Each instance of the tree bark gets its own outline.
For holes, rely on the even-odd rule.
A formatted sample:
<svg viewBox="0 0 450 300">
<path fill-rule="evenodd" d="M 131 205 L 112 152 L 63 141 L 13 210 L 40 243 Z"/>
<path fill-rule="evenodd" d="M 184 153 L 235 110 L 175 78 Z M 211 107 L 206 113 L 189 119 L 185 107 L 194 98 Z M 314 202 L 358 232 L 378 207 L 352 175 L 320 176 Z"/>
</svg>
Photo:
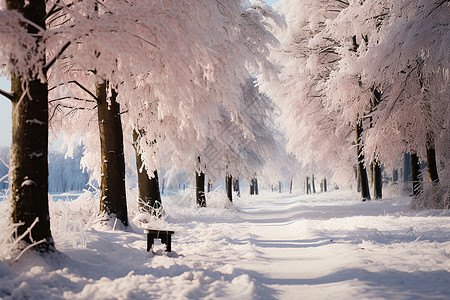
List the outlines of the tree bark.
<svg viewBox="0 0 450 300">
<path fill-rule="evenodd" d="M 398 174 L 398 170 L 397 169 L 393 169 L 393 174 L 392 179 L 393 183 L 397 184 L 398 182 L 398 178 L 399 178 Z"/>
<path fill-rule="evenodd" d="M 206 207 L 205 187 L 205 174 L 202 172 L 195 172 L 196 178 L 196 200 L 197 206 L 202 207 Z"/>
<path fill-rule="evenodd" d="M 364 158 L 364 154 L 362 150 L 361 141 L 361 135 L 363 131 L 362 125 L 362 121 L 359 121 L 355 127 L 356 141 L 357 150 L 358 164 L 358 170 L 360 181 L 361 195 L 362 201 L 370 200 L 370 196 L 368 180 L 367 173 L 365 166 Z"/>
<path fill-rule="evenodd" d="M 413 193 L 416 197 L 417 196 L 422 192 L 421 180 L 421 176 L 419 159 L 416 153 L 411 153 L 410 158 L 411 156 L 411 169 L 413 188 Z"/>
<path fill-rule="evenodd" d="M 306 194 L 309 194 L 310 193 L 310 189 L 309 176 L 307 176 L 306 179 L 305 186 Z"/>
<path fill-rule="evenodd" d="M 372 163 L 373 184 L 374 190 L 374 198 L 377 199 L 382 199 L 382 172 L 380 164 L 375 159 Z"/>
<path fill-rule="evenodd" d="M 240 197 L 240 188 L 239 179 L 234 179 L 233 182 L 233 191 L 236 192 L 237 196 Z"/>
<path fill-rule="evenodd" d="M 143 164 L 142 156 L 139 145 L 139 134 L 135 129 L 133 132 L 133 143 L 135 151 L 136 159 L 137 173 L 138 181 L 139 201 L 139 206 L 141 210 L 146 211 L 160 217 L 161 215 L 159 211 L 161 207 L 161 196 L 159 187 L 159 183 L 157 170 L 154 169 L 152 179 L 148 174 L 147 170 Z"/>
<path fill-rule="evenodd" d="M 232 202 L 232 184 L 233 180 L 231 175 L 227 175 L 226 178 L 226 190 L 227 196 L 230 202 Z"/>
<path fill-rule="evenodd" d="M 210 178 L 207 183 L 207 192 L 209 193 L 210 192 L 212 188 L 212 184 Z"/>
<path fill-rule="evenodd" d="M 327 192 L 327 181 L 325 177 L 323 181 L 324 188 L 324 192 Z"/>
<path fill-rule="evenodd" d="M 10 153 L 10 222 L 15 223 L 23 223 L 17 229 L 18 236 L 24 233 L 37 218 L 39 220 L 31 230 L 31 235 L 27 235 L 22 239 L 28 243 L 43 241 L 33 248 L 44 253 L 54 249 L 54 242 L 51 234 L 48 201 L 48 85 L 36 77 L 26 80 L 13 74 L 11 76 L 12 112 L 12 141 Z M 45 29 L 46 3 L 42 0 L 31 1 L 28 5 L 24 1 L 6 0 L 7 10 L 15 10 L 27 19 Z M 24 24 L 29 34 L 37 34 L 38 30 L 30 24 Z M 27 92 L 22 89 L 23 83 L 27 88 Z M 43 54 L 42 59 L 45 66 L 45 58 Z M 36 37 L 36 44 L 41 37 Z M 29 55 L 40 55 L 35 52 Z M 42 47 L 37 51 L 45 51 Z"/>
<path fill-rule="evenodd" d="M 432 184 L 436 184 L 439 183 L 439 179 L 437 169 L 436 156 L 435 152 L 434 143 L 431 142 L 427 144 L 427 159 L 428 171 L 429 179 Z"/>
<path fill-rule="evenodd" d="M 292 194 L 293 182 L 293 178 L 292 180 L 291 178 L 290 183 L 289 193 Z"/>
<path fill-rule="evenodd" d="M 110 101 L 107 101 L 107 82 L 96 83 L 96 91 L 98 110 L 98 123 L 100 135 L 101 151 L 101 162 L 102 164 L 100 211 L 104 211 L 110 216 L 114 215 L 117 218 L 126 226 L 128 226 L 125 181 L 125 166 L 123 144 L 123 134 L 120 113 L 120 106 L 117 100 L 117 94 L 113 88 Z"/>
<path fill-rule="evenodd" d="M 315 184 L 315 178 L 313 173 L 312 178 L 312 189 L 313 193 L 316 193 Z"/>
<path fill-rule="evenodd" d="M 250 194 L 253 195 L 258 195 L 258 185 L 257 178 L 253 178 L 251 179 L 250 190 Z"/>
<path fill-rule="evenodd" d="M 281 189 L 282 185 L 280 180 L 279 183 L 278 187 L 279 193 L 281 193 Z"/>
<path fill-rule="evenodd" d="M 403 183 L 409 182 L 412 181 L 412 168 L 411 170 L 412 165 L 411 158 L 411 154 L 407 153 L 404 153 L 404 157 L 403 172 Z"/>
</svg>

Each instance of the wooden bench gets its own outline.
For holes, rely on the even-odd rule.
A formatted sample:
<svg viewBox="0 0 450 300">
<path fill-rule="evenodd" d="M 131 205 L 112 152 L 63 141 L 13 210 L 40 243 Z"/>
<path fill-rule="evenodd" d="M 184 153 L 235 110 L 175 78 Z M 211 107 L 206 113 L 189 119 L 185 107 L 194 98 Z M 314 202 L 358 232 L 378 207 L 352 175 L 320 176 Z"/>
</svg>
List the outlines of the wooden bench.
<svg viewBox="0 0 450 300">
<path fill-rule="evenodd" d="M 156 238 L 161 240 L 161 244 L 162 243 L 166 245 L 166 250 L 167 252 L 171 252 L 171 235 L 174 234 L 174 231 L 164 230 L 148 229 L 144 229 L 144 233 L 147 234 L 147 252 L 149 252 L 152 247 L 154 243 L 154 239 Z"/>
</svg>

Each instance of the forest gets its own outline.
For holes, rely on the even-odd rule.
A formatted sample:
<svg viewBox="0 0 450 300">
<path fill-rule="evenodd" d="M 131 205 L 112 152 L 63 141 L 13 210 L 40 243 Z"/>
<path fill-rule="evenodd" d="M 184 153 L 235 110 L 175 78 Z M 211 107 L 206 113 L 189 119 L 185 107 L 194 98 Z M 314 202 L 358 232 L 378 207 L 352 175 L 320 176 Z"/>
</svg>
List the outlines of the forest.
<svg viewBox="0 0 450 300">
<path fill-rule="evenodd" d="M 219 190 L 226 196 L 225 207 L 231 208 L 241 193 L 256 195 L 262 190 L 305 194 L 346 189 L 359 192 L 357 201 L 362 205 L 386 199 L 385 187 L 400 185 L 395 196 L 410 195 L 409 208 L 416 211 L 439 210 L 445 214 L 450 207 L 450 29 L 450 0 L 281 0 L 272 6 L 258 0 L 6 0 L 0 2 L 0 75 L 9 78 L 11 90 L 0 90 L 0 100 L 12 102 L 12 141 L 10 150 L 1 149 L 1 187 L 6 191 L 8 212 L 2 229 L 9 237 L 3 241 L 14 254 L 30 248 L 44 255 L 59 250 L 54 238 L 49 193 L 90 190 L 94 210 L 103 225 L 128 231 L 137 216 L 158 223 L 173 207 L 165 204 L 162 195 L 166 187 L 192 188 L 191 201 L 198 210 L 210 208 Z M 63 141 L 64 153 L 52 154 L 49 150 L 50 135 Z"/>
</svg>

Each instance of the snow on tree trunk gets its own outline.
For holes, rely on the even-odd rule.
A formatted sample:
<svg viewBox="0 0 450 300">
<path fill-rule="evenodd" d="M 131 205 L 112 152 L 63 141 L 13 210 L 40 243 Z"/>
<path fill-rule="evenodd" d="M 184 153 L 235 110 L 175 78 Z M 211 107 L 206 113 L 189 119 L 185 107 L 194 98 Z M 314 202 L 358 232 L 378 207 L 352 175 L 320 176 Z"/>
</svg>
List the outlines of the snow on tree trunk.
<svg viewBox="0 0 450 300">
<path fill-rule="evenodd" d="M 135 151 L 138 183 L 139 200 L 139 206 L 142 210 L 147 211 L 155 215 L 160 216 L 159 211 L 161 207 L 161 196 L 159 187 L 159 183 L 157 170 L 154 170 L 152 178 L 149 177 L 147 170 L 143 164 L 142 155 L 139 148 L 139 134 L 135 129 L 133 132 L 133 143 Z"/>
<path fill-rule="evenodd" d="M 128 226 L 125 181 L 125 166 L 123 144 L 123 136 L 120 112 L 120 107 L 117 101 L 117 94 L 112 88 L 110 100 L 107 99 L 107 82 L 96 83 L 96 92 L 98 108 L 98 123 L 100 135 L 101 149 L 101 188 L 100 211 L 105 211 L 108 215 L 117 217 L 125 226 Z"/>
<path fill-rule="evenodd" d="M 365 167 L 364 154 L 362 150 L 361 139 L 361 135 L 363 131 L 362 125 L 362 121 L 360 121 L 356 124 L 355 128 L 357 148 L 358 166 L 358 171 L 360 183 L 361 195 L 362 201 L 370 200 L 370 196 L 368 179 L 367 172 Z"/>
<path fill-rule="evenodd" d="M 16 229 L 18 235 L 23 234 L 38 217 L 39 221 L 31 230 L 31 234 L 24 237 L 25 241 L 29 243 L 44 241 L 33 248 L 45 252 L 54 248 L 50 227 L 50 221 L 48 205 L 48 85 L 34 75 L 27 80 L 12 74 L 11 78 L 12 106 L 12 141 L 10 155 L 10 222 L 15 223 L 24 223 Z M 46 12 L 45 1 L 37 0 L 27 4 L 22 1 L 14 1 L 10 0 L 6 2 L 8 10 L 15 10 L 25 18 L 45 30 L 45 18 Z M 27 31 L 29 35 L 38 34 L 38 29 L 27 23 Z M 27 53 L 31 56 L 37 56 L 39 53 Z M 30 65 L 29 74 L 31 74 L 34 66 Z M 35 37 L 38 44 L 39 37 Z M 40 63 L 45 66 L 45 61 Z M 28 89 L 23 91 L 22 87 Z"/>
</svg>

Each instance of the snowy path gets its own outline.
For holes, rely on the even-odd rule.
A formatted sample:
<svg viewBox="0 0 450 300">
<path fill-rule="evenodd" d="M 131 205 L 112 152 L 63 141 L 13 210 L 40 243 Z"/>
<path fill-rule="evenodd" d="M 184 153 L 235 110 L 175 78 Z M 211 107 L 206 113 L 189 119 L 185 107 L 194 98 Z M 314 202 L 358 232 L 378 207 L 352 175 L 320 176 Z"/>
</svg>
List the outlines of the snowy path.
<svg viewBox="0 0 450 300">
<path fill-rule="evenodd" d="M 419 217 L 411 212 L 412 218 L 405 216 L 408 212 L 408 199 L 401 199 L 362 203 L 346 197 L 325 202 L 322 195 L 272 198 L 269 194 L 263 201 L 253 202 L 254 208 L 247 206 L 243 209 L 247 214 L 245 218 L 250 222 L 249 229 L 253 237 L 252 241 L 263 263 L 250 260 L 246 265 L 247 269 L 259 272 L 255 279 L 258 283 L 272 289 L 272 294 L 263 294 L 262 298 L 291 299 L 341 299 L 362 298 L 417 299 L 426 298 L 447 299 L 450 295 L 450 250 L 449 235 L 450 223 L 447 217 Z M 420 242 L 428 238 L 433 240 Z"/>
<path fill-rule="evenodd" d="M 169 197 L 165 199 L 165 207 L 168 215 L 165 220 L 153 221 L 152 226 L 175 229 L 171 254 L 162 253 L 163 245 L 156 245 L 154 254 L 145 252 L 146 242 L 141 229 L 133 227 L 131 231 L 110 230 L 93 224 L 91 211 L 97 204 L 84 200 L 51 205 L 54 238 L 60 253 L 44 259 L 28 251 L 17 263 L 0 263 L 0 299 L 285 299 L 450 299 L 450 211 L 413 212 L 408 209 L 409 199 L 404 197 L 361 203 L 355 195 L 343 192 L 294 196 L 267 192 L 260 196 L 236 198 L 232 209 L 222 209 L 226 200 L 223 193 L 211 194 L 206 210 L 192 207 L 190 197 Z"/>
</svg>

